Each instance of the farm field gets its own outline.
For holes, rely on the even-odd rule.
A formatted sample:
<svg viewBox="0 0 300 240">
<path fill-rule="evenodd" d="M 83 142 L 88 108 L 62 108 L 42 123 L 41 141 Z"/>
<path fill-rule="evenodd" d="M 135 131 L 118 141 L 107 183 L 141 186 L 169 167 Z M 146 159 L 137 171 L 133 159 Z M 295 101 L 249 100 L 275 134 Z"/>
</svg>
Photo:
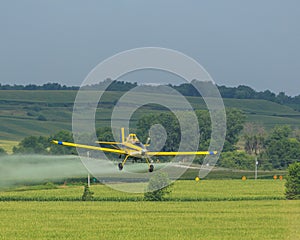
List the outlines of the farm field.
<svg viewBox="0 0 300 240">
<path fill-rule="evenodd" d="M 245 200 L 260 200 L 285 199 L 284 194 L 284 185 L 285 181 L 275 180 L 248 180 L 244 181 L 240 180 L 201 180 L 197 182 L 193 180 L 180 180 L 175 182 L 172 193 L 168 196 L 167 200 L 172 201 L 221 201 L 226 200 L 230 201 Z M 74 185 L 60 186 L 54 186 L 54 189 L 47 189 L 47 183 L 46 185 L 32 186 L 26 186 L 0 192 L 0 200 L 18 200 L 37 201 L 41 200 L 46 201 L 80 201 L 83 190 L 83 186 Z M 94 193 L 94 199 L 97 201 L 143 201 L 143 194 L 137 193 L 136 194 L 117 191 L 105 185 L 97 184 L 91 186 L 91 189 Z M 146 187 L 146 183 L 121 183 L 116 187 L 123 188 L 125 192 L 128 188 L 132 188 L 136 185 L 141 185 Z"/>
<path fill-rule="evenodd" d="M 77 91 L 44 91 L 0 90 L 0 138 L 6 140 L 19 141 L 25 137 L 33 135 L 36 136 L 53 134 L 60 130 L 64 129 L 71 130 L 72 116 L 73 106 Z M 287 106 L 280 105 L 276 103 L 264 100 L 236 99 L 223 99 L 226 107 L 237 108 L 242 110 L 246 113 L 247 121 L 259 123 L 269 129 L 278 124 L 290 124 L 293 126 L 300 126 L 300 113 Z M 101 113 L 96 114 L 96 127 L 106 126 L 110 126 L 110 118 L 113 107 L 117 100 L 122 96 L 123 92 L 107 92 L 103 95 Z M 165 109 L 160 109 L 154 106 L 148 106 L 142 108 L 135 113 L 132 120 L 133 125 L 141 115 L 146 111 L 150 113 L 165 111 Z M 197 97 L 187 97 L 188 100 L 195 109 L 206 109 L 203 99 Z"/>
<path fill-rule="evenodd" d="M 299 201 L 273 201 L 265 200 L 260 201 L 208 202 L 80 202 L 0 202 L 1 215 L 0 230 L 0 239 L 222 239 L 235 240 L 239 239 L 292 240 L 300 239 L 299 227 Z"/>
<path fill-rule="evenodd" d="M 172 193 L 165 202 L 144 202 L 142 194 L 133 194 L 115 191 L 104 185 L 92 185 L 90 190 L 94 191 L 95 201 L 87 202 L 79 201 L 83 191 L 83 186 L 59 186 L 55 189 L 41 190 L 42 186 L 30 187 L 24 187 L 0 193 L 0 212 L 1 216 L 0 229 L 0 239 L 232 239 L 249 239 L 295 240 L 300 238 L 299 226 L 300 222 L 300 201 L 290 201 L 284 200 L 284 181 L 274 180 L 202 180 L 198 182 L 192 181 L 178 181 L 174 184 Z"/>
</svg>

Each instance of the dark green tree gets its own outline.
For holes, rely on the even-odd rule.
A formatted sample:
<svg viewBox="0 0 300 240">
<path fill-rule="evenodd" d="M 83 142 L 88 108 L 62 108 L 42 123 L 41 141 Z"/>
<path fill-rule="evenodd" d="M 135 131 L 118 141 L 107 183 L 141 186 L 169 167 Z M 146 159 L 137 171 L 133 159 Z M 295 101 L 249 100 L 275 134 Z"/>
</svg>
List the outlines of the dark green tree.
<svg viewBox="0 0 300 240">
<path fill-rule="evenodd" d="M 101 127 L 96 130 L 96 134 L 99 141 L 114 141 L 114 138 L 110 127 Z"/>
<path fill-rule="evenodd" d="M 47 121 L 46 117 L 44 115 L 40 114 L 37 118 L 37 120 L 42 121 Z"/>
<path fill-rule="evenodd" d="M 275 169 L 286 169 L 289 164 L 294 162 L 298 159 L 300 159 L 300 142 L 295 138 L 288 137 L 292 134 L 292 129 L 288 126 L 276 126 L 272 131 L 265 144 L 266 152 L 265 156 L 269 161 Z"/>
<path fill-rule="evenodd" d="M 163 151 L 177 151 L 181 140 L 181 136 L 180 127 L 179 123 L 176 117 L 173 113 L 165 112 L 166 113 L 144 115 L 142 118 L 140 118 L 137 124 L 137 132 L 139 137 L 142 142 L 145 142 L 149 135 L 148 133 L 151 127 L 155 124 L 159 124 L 163 126 L 168 136 L 166 142 L 164 146 Z M 229 109 L 226 111 L 227 117 L 227 130 L 224 147 L 224 151 L 230 151 L 235 150 L 235 146 L 239 139 L 239 136 L 244 124 L 245 120 L 245 116 L 243 112 L 239 110 L 235 109 Z M 210 116 L 208 111 L 202 110 L 197 110 L 196 115 L 198 120 L 200 137 L 200 142 L 199 149 L 203 150 L 208 148 L 210 143 L 211 133 L 211 121 Z M 187 124 L 195 124 L 188 122 L 187 120 Z M 188 114 L 183 112 L 182 112 L 182 114 Z M 152 140 L 151 146 L 153 142 Z"/>
<path fill-rule="evenodd" d="M 211 125 L 211 121 L 210 116 L 208 111 L 202 110 L 197 110 L 196 113 L 199 125 L 200 137 L 200 145 L 199 149 L 203 150 L 207 149 L 210 143 L 211 133 L 212 132 Z"/>
<path fill-rule="evenodd" d="M 244 152 L 233 151 L 231 152 L 223 152 L 218 162 L 218 166 L 227 168 L 238 169 L 248 170 L 249 169 L 253 169 L 255 165 L 255 157 L 248 154 Z"/>
<path fill-rule="evenodd" d="M 288 169 L 287 180 L 285 186 L 286 186 L 286 190 L 285 194 L 287 199 L 300 199 L 300 162 L 296 162 L 290 165 L 289 165 Z"/>
<path fill-rule="evenodd" d="M 18 153 L 27 154 L 48 154 L 48 148 L 50 145 L 48 138 L 41 136 L 38 137 L 34 136 L 30 136 L 25 138 L 18 144 L 18 146 L 13 147 L 13 153 L 18 154 Z"/>
<path fill-rule="evenodd" d="M 243 129 L 244 124 L 245 120 L 245 115 L 241 110 L 235 109 L 227 109 L 226 112 L 226 124 L 227 128 L 225 141 L 223 151 L 231 151 L 236 150 L 235 146 L 239 140 L 240 134 Z"/>
<path fill-rule="evenodd" d="M 180 129 L 178 121 L 173 113 L 167 112 L 163 113 L 157 114 L 148 114 L 139 119 L 138 123 L 137 124 L 137 133 L 139 137 L 142 142 L 146 142 L 146 141 L 149 136 L 149 131 L 152 125 L 159 124 L 163 126 L 167 134 L 167 138 L 164 146 L 162 150 L 163 151 L 175 151 L 178 149 L 180 141 Z M 155 150 L 155 145 L 156 145 L 155 141 L 151 141 L 150 149 Z"/>
<path fill-rule="evenodd" d="M 59 145 L 51 144 L 49 150 L 49 151 L 51 154 L 60 155 L 77 154 L 76 148 L 72 147 L 67 147 Z M 48 142 L 51 142 L 51 140 L 55 140 L 69 142 L 74 142 L 72 133 L 71 132 L 66 130 L 62 130 L 50 137 L 50 139 L 48 139 Z"/>
</svg>

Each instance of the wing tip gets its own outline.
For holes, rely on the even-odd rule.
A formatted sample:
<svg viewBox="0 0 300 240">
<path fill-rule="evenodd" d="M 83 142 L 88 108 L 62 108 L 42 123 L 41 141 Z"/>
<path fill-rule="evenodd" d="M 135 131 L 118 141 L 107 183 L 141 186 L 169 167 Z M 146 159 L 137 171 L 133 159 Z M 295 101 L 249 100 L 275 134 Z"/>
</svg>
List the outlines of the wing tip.
<svg viewBox="0 0 300 240">
<path fill-rule="evenodd" d="M 52 140 L 51 143 L 59 145 L 63 145 L 63 142 L 62 141 Z"/>
</svg>

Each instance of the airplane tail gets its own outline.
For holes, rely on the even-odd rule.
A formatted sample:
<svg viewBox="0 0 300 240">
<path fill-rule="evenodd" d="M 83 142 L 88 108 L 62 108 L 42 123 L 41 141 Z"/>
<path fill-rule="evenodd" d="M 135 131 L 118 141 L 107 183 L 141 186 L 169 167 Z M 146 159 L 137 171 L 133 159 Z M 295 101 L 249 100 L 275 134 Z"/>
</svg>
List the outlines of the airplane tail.
<svg viewBox="0 0 300 240">
<path fill-rule="evenodd" d="M 120 142 L 123 143 L 125 142 L 125 132 L 124 128 L 121 128 L 120 138 Z"/>
</svg>

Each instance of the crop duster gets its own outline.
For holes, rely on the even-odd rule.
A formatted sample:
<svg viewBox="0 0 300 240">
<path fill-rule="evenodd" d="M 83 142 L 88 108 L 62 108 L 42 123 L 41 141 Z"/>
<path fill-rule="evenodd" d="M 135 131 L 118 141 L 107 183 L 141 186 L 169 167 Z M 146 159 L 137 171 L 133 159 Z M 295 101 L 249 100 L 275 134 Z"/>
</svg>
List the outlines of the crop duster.
<svg viewBox="0 0 300 240">
<path fill-rule="evenodd" d="M 97 141 L 100 145 L 99 147 L 90 145 L 77 144 L 75 143 L 52 140 L 52 143 L 64 146 L 71 147 L 81 148 L 93 150 L 97 150 L 105 152 L 118 154 L 121 157 L 123 154 L 125 156 L 122 162 L 118 163 L 119 170 L 122 170 L 125 164 L 129 157 L 141 159 L 145 159 L 147 164 L 149 168 L 149 172 L 153 172 L 154 167 L 148 159 L 152 156 L 176 156 L 199 155 L 213 155 L 217 154 L 217 151 L 204 151 L 182 152 L 155 152 L 147 150 L 146 146 L 149 146 L 148 142 L 150 141 L 149 137 L 146 144 L 142 144 L 137 137 L 136 134 L 130 133 L 125 140 L 124 128 L 121 128 L 120 142 Z M 107 147 L 101 147 L 101 145 L 111 146 L 111 148 Z"/>
</svg>

